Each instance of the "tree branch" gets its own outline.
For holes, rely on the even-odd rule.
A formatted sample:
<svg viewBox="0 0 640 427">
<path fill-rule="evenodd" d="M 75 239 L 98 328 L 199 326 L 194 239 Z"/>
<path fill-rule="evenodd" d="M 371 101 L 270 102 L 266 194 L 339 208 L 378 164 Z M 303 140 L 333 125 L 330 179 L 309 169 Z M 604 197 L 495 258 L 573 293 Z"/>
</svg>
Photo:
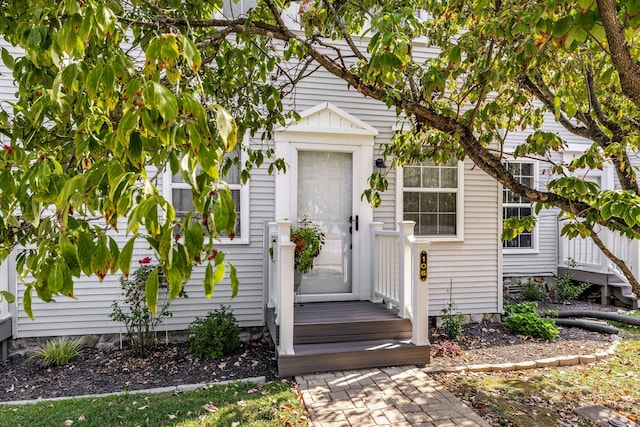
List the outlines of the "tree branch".
<svg viewBox="0 0 640 427">
<path fill-rule="evenodd" d="M 640 108 L 640 66 L 634 61 L 625 38 L 623 30 L 618 18 L 618 13 L 615 0 L 597 0 L 597 4 L 605 31 L 612 61 L 618 73 L 623 92 L 634 104 Z"/>
</svg>

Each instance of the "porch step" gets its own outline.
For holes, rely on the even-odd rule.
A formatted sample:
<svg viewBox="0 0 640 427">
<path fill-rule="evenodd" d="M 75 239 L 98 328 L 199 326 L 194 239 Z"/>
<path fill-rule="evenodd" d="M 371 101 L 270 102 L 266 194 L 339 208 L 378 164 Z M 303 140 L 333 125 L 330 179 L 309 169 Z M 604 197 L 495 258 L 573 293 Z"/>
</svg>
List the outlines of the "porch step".
<svg viewBox="0 0 640 427">
<path fill-rule="evenodd" d="M 278 371 L 280 376 L 285 377 L 318 372 L 348 370 L 387 366 L 408 365 L 424 366 L 430 362 L 430 346 L 416 346 L 405 340 L 370 340 L 368 341 L 336 342 L 313 344 L 306 344 L 294 345 L 294 355 L 278 355 Z"/>
<path fill-rule="evenodd" d="M 630 284 L 613 274 L 609 274 L 608 286 L 612 288 L 611 291 L 612 296 L 617 299 L 624 304 L 628 305 L 635 309 L 639 308 L 638 307 L 638 299 L 636 295 L 632 291 Z"/>
<path fill-rule="evenodd" d="M 375 304 L 365 301 L 355 301 L 353 302 L 342 302 L 307 304 L 296 307 L 294 322 L 294 344 L 307 344 L 333 342 L 368 341 L 372 340 L 411 339 L 412 327 L 410 320 L 399 318 L 397 309 L 388 309 L 382 304 Z"/>
<path fill-rule="evenodd" d="M 344 302 L 309 303 L 299 304 L 294 307 L 294 355 L 277 355 L 279 375 L 284 377 L 307 373 L 409 364 L 423 366 L 430 362 L 430 345 L 416 346 L 409 342 L 412 332 L 411 321 L 398 317 L 398 310 L 388 309 L 384 304 L 365 301 L 342 301 Z M 277 349 L 279 343 L 278 328 L 275 321 L 275 309 L 267 309 L 267 324 Z"/>
</svg>

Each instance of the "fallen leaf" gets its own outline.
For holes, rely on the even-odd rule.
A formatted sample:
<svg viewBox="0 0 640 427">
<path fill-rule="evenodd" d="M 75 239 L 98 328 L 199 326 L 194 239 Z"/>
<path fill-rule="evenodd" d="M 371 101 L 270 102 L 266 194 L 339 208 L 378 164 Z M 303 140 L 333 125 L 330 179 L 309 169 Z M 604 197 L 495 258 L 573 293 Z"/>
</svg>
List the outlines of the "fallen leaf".
<svg viewBox="0 0 640 427">
<path fill-rule="evenodd" d="M 71 426 L 74 422 L 73 420 L 67 419 L 68 420 L 64 421 L 63 425 L 66 426 Z"/>
<path fill-rule="evenodd" d="M 219 409 L 214 405 L 210 403 L 208 404 L 206 404 L 202 407 L 206 410 L 213 413 L 218 411 Z"/>
<path fill-rule="evenodd" d="M 145 406 L 139 407 L 138 410 L 144 410 L 148 408 L 150 406 L 146 405 Z"/>
</svg>

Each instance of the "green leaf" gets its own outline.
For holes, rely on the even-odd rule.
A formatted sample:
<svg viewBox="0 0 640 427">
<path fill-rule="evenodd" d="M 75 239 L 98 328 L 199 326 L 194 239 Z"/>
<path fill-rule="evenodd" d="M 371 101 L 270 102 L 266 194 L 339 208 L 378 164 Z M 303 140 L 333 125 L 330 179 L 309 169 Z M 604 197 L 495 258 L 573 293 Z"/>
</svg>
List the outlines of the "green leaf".
<svg viewBox="0 0 640 427">
<path fill-rule="evenodd" d="M 225 264 L 221 263 L 217 265 L 213 276 L 213 280 L 216 284 L 220 282 L 224 279 L 224 276 L 226 271 Z"/>
<path fill-rule="evenodd" d="M 13 70 L 15 65 L 14 59 L 6 48 L 2 48 L 1 51 L 1 58 L 5 65 L 9 70 Z"/>
<path fill-rule="evenodd" d="M 165 268 L 166 277 L 169 290 L 169 299 L 174 299 L 178 297 L 182 289 L 183 285 L 183 277 L 181 272 L 177 265 L 174 264 L 171 268 Z"/>
<path fill-rule="evenodd" d="M 120 254 L 118 261 L 119 267 L 121 271 L 125 278 L 127 278 L 129 274 L 135 241 L 135 237 L 133 237 L 127 241 Z"/>
<path fill-rule="evenodd" d="M 239 288 L 239 282 L 236 269 L 233 264 L 229 263 L 230 273 L 230 279 L 231 289 L 232 291 L 231 298 L 235 298 L 237 296 Z"/>
<path fill-rule="evenodd" d="M 104 234 L 99 237 L 95 252 L 92 257 L 91 264 L 92 271 L 97 275 L 100 281 L 102 281 L 106 275 L 109 268 L 110 256 L 109 250 L 107 246 L 107 238 Z"/>
<path fill-rule="evenodd" d="M 61 254 L 67 265 L 71 273 L 76 277 L 80 277 L 81 271 L 80 262 L 79 264 L 77 249 L 67 238 L 63 236 L 60 240 L 60 250 Z"/>
<path fill-rule="evenodd" d="M 11 293 L 7 291 L 2 290 L 1 292 L 0 290 L 0 301 L 4 300 L 3 299 L 7 301 L 7 303 L 13 303 L 15 300 L 15 296 Z"/>
<path fill-rule="evenodd" d="M 190 69 L 195 73 L 199 70 L 202 60 L 199 50 L 193 41 L 188 37 L 184 35 L 184 56 Z"/>
<path fill-rule="evenodd" d="M 41 40 L 42 42 L 41 35 L 39 29 L 35 28 L 34 28 L 29 31 L 29 33 L 27 39 L 27 44 L 30 49 L 34 49 L 40 46 Z"/>
<path fill-rule="evenodd" d="M 145 286 L 146 302 L 149 309 L 153 316 L 157 316 L 156 312 L 158 296 L 159 285 L 159 281 L 158 266 L 152 270 L 147 279 Z"/>
<path fill-rule="evenodd" d="M 92 266 L 92 259 L 96 249 L 93 241 L 90 236 L 82 232 L 78 236 L 78 258 L 82 271 L 85 275 L 89 276 L 93 273 Z"/>
<path fill-rule="evenodd" d="M 24 310 L 27 315 L 31 320 L 35 320 L 32 310 L 32 297 L 33 285 L 27 285 L 23 295 L 23 306 Z"/>
<path fill-rule="evenodd" d="M 235 224 L 236 220 L 235 205 L 233 201 L 231 192 L 228 188 L 218 191 L 218 197 L 214 204 L 214 210 L 215 228 L 219 233 L 225 231 L 227 235 L 232 236 L 234 232 Z"/>
<path fill-rule="evenodd" d="M 164 86 L 156 82 L 152 82 L 153 92 L 153 103 L 164 120 L 165 124 L 167 125 L 174 121 L 178 114 L 178 107 L 176 98 L 172 92 Z"/>
<path fill-rule="evenodd" d="M 216 123 L 218 128 L 218 132 L 225 146 L 225 152 L 230 152 L 235 148 L 237 141 L 237 126 L 235 121 L 231 115 L 220 105 L 216 105 L 214 106 L 216 113 Z"/>
<path fill-rule="evenodd" d="M 205 297 L 210 299 L 213 294 L 215 287 L 215 282 L 213 276 L 213 268 L 211 263 L 209 262 L 206 267 L 205 274 L 204 283 L 203 281 Z"/>
</svg>

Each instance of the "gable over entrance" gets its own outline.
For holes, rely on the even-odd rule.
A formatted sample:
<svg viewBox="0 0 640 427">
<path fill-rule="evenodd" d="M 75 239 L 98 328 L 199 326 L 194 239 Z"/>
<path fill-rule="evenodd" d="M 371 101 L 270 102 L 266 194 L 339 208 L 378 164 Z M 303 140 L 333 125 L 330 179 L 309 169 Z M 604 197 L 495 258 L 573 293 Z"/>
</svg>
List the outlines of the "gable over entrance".
<svg viewBox="0 0 640 427">
<path fill-rule="evenodd" d="M 278 133 L 296 132 L 336 134 L 345 135 L 358 135 L 374 137 L 378 134 L 378 130 L 352 115 L 328 102 L 324 102 L 301 113 L 301 119 L 291 123 L 283 127 L 276 129 L 276 141 L 278 141 Z M 371 138 L 371 144 L 373 144 L 373 138 Z"/>
</svg>

